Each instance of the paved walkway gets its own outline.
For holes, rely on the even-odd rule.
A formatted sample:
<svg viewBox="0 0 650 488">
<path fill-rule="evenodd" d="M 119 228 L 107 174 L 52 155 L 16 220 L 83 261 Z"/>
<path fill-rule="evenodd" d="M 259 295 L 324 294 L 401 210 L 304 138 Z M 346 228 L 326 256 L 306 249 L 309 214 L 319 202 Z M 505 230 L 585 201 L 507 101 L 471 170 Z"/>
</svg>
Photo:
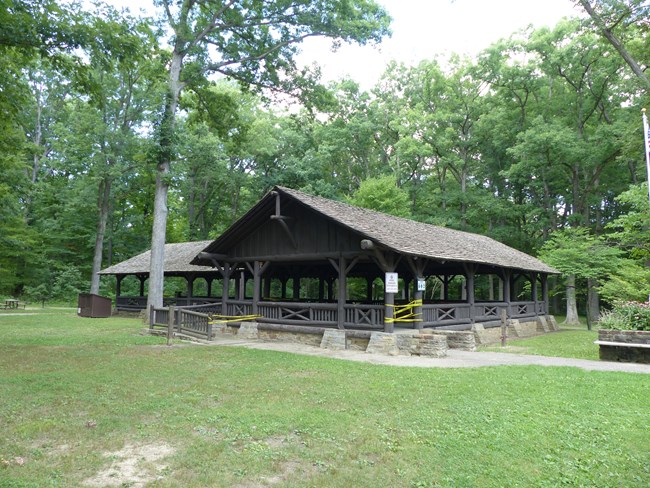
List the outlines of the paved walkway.
<svg viewBox="0 0 650 488">
<path fill-rule="evenodd" d="M 259 340 L 249 340 L 218 336 L 210 345 L 244 347 L 254 349 L 267 350 L 363 362 L 382 365 L 431 368 L 471 368 L 491 366 L 524 365 L 575 367 L 586 370 L 624 372 L 650 374 L 650 364 L 623 363 L 552 357 L 520 354 L 493 352 L 472 352 L 450 349 L 446 358 L 433 358 L 414 356 L 391 356 L 350 350 L 336 351 L 302 344 L 278 342 L 267 342 Z"/>
</svg>

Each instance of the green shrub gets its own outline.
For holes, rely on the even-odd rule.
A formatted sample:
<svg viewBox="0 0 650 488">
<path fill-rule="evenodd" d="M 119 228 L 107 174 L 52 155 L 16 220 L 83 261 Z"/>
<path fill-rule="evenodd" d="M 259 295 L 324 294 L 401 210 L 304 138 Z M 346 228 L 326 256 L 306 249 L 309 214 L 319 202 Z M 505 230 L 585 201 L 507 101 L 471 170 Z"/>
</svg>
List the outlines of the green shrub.
<svg viewBox="0 0 650 488">
<path fill-rule="evenodd" d="M 650 331 L 650 302 L 641 303 L 639 302 L 623 302 L 615 305 L 612 310 L 602 314 L 599 323 L 600 328 L 604 329 L 625 330 L 639 330 Z"/>
</svg>

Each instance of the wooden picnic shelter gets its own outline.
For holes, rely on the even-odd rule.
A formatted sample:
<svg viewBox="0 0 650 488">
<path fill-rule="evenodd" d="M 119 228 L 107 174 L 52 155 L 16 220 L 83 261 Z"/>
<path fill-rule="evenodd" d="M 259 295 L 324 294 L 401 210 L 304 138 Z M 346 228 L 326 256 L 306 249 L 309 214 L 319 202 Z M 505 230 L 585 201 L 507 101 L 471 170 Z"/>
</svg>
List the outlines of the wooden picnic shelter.
<svg viewBox="0 0 650 488">
<path fill-rule="evenodd" d="M 192 265 L 211 268 L 219 273 L 222 283 L 221 314 L 231 316 L 257 316 L 257 322 L 293 326 L 311 326 L 349 329 L 394 331 L 395 327 L 467 329 L 475 323 L 497 324 L 504 310 L 508 317 L 532 320 L 548 313 L 548 276 L 557 272 L 539 260 L 488 237 L 397 217 L 277 186 L 218 238 L 204 246 L 191 261 Z"/>
<path fill-rule="evenodd" d="M 221 280 L 221 273 L 210 266 L 203 266 L 190 264 L 191 260 L 213 241 L 195 241 L 191 242 L 165 244 L 164 277 L 181 277 L 185 279 L 187 284 L 185 292 L 176 296 L 163 298 L 165 305 L 188 306 L 220 301 L 220 296 L 214 297 L 212 289 L 222 291 L 220 286 L 213 287 L 214 281 Z M 116 275 L 116 301 L 115 306 L 117 310 L 132 311 L 145 310 L 147 302 L 145 286 L 149 276 L 151 251 L 147 251 L 100 271 L 99 275 Z M 139 282 L 139 294 L 122 295 L 122 282 L 129 276 L 135 277 Z M 201 279 L 205 280 L 207 293 L 197 296 L 193 295 L 196 281 Z"/>
</svg>

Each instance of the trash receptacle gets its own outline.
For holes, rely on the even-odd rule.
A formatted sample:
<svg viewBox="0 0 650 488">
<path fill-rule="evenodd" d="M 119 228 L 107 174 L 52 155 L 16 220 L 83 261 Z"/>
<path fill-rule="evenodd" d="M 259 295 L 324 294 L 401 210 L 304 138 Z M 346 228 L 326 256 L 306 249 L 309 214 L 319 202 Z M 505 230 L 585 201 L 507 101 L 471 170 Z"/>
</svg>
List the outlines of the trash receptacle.
<svg viewBox="0 0 650 488">
<path fill-rule="evenodd" d="M 112 303 L 110 298 L 88 293 L 80 293 L 78 299 L 78 315 L 82 317 L 101 318 L 110 317 L 112 312 Z"/>
</svg>

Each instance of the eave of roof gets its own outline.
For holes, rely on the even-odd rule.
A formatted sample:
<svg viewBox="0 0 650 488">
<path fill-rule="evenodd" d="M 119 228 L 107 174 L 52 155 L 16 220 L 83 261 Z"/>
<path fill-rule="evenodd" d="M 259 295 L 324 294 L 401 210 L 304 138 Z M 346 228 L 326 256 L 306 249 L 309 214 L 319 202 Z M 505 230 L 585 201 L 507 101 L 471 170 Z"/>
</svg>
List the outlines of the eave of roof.
<svg viewBox="0 0 650 488">
<path fill-rule="evenodd" d="M 181 243 L 165 244 L 164 271 L 167 274 L 177 273 L 206 272 L 215 272 L 214 267 L 197 265 L 190 264 L 190 261 L 213 241 L 208 240 L 204 241 L 196 241 Z M 98 274 L 103 275 L 142 274 L 148 274 L 150 270 L 150 259 L 151 251 L 149 250 L 102 270 Z"/>
</svg>

